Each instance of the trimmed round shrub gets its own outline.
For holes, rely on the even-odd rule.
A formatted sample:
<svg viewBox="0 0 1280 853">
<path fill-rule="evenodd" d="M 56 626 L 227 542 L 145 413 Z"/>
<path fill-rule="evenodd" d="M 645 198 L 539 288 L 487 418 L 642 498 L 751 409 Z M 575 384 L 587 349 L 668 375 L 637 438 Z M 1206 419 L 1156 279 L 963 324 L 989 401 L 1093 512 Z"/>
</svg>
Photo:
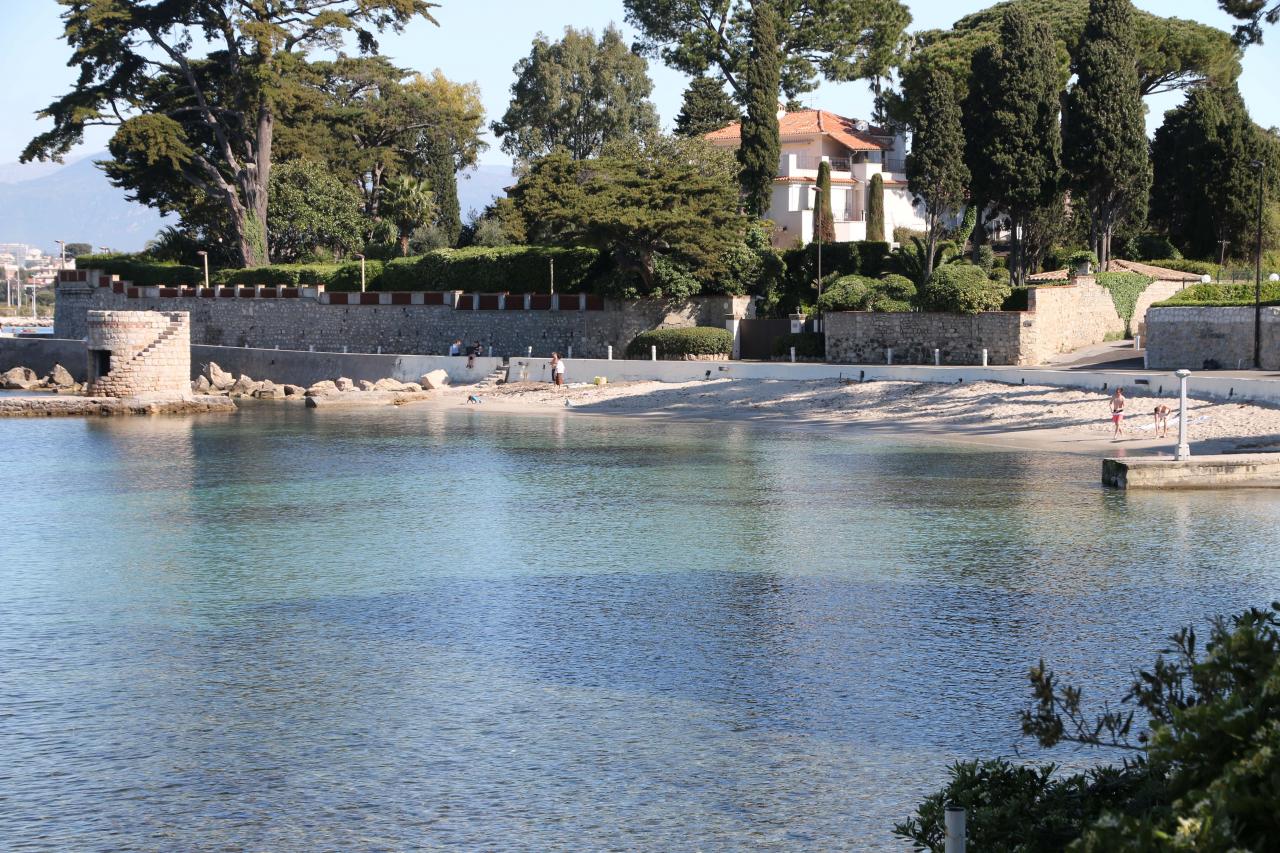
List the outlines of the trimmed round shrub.
<svg viewBox="0 0 1280 853">
<path fill-rule="evenodd" d="M 656 329 L 640 333 L 627 345 L 626 356 L 631 359 L 650 358 L 651 347 L 656 346 L 659 359 L 679 359 L 691 356 L 728 356 L 732 353 L 733 336 L 727 329 L 716 327 L 679 327 Z"/>
<path fill-rule="evenodd" d="M 905 276 L 891 274 L 878 279 L 855 275 L 842 277 L 826 288 L 818 301 L 819 309 L 828 312 L 853 311 L 903 312 L 912 310 L 911 300 L 917 295 L 914 283 Z"/>
<path fill-rule="evenodd" d="M 992 281 L 981 267 L 970 264 L 952 263 L 936 268 L 921 294 L 922 305 L 926 311 L 972 314 L 999 310 L 1011 293 L 1011 288 L 1007 281 Z"/>
</svg>

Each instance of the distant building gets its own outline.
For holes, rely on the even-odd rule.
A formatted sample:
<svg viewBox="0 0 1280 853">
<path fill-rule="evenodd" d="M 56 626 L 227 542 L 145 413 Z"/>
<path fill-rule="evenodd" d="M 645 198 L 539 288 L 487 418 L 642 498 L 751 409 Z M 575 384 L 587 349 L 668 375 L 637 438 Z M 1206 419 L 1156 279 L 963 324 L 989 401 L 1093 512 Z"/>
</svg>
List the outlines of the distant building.
<svg viewBox="0 0 1280 853">
<path fill-rule="evenodd" d="M 866 240 L 866 216 L 869 185 L 873 175 L 880 173 L 884 182 L 885 238 L 891 242 L 895 226 L 925 230 L 923 212 L 913 202 L 906 185 L 905 160 L 907 151 L 905 134 L 893 132 L 822 110 L 805 110 L 792 112 L 780 111 L 781 156 L 770 208 L 765 217 L 777 224 L 773 242 L 779 247 L 811 242 L 814 234 L 815 186 L 820 161 L 830 162 L 835 239 L 839 242 Z M 705 135 L 707 140 L 718 147 L 737 148 L 741 141 L 741 123 L 734 123 Z"/>
</svg>

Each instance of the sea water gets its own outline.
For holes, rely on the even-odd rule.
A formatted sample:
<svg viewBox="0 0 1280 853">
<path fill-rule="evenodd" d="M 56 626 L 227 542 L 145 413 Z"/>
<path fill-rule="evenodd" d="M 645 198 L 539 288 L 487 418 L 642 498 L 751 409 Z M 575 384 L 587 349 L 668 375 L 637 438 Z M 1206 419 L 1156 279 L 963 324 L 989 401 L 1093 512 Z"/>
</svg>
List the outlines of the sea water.
<svg viewBox="0 0 1280 853">
<path fill-rule="evenodd" d="M 1081 763 L 1090 755 L 1041 751 L 1019 737 L 1016 712 L 1028 702 L 1027 669 L 1043 658 L 1091 701 L 1119 698 L 1134 667 L 1148 664 L 1178 625 L 1270 601 L 1280 584 L 1280 492 L 1118 493 L 1101 489 L 1097 459 L 753 427 L 565 415 L 523 417 L 419 407 L 344 413 L 261 403 L 232 416 L 0 421 L 0 482 L 5 521 L 0 593 L 0 847 L 9 850 L 532 850 L 903 849 L 890 832 L 959 758 L 1000 755 Z"/>
</svg>

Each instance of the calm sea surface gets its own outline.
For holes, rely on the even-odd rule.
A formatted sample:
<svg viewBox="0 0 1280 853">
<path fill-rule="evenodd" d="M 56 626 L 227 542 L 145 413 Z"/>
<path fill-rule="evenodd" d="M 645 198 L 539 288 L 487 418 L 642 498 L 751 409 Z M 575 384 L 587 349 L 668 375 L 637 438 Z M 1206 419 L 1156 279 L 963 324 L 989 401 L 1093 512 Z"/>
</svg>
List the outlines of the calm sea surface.
<svg viewBox="0 0 1280 853">
<path fill-rule="evenodd" d="M 1280 589 L 1280 493 L 1120 494 L 1101 490 L 1097 460 L 709 425 L 414 409 L 346 414 L 272 405 L 225 417 L 0 421 L 0 486 L 6 517 L 0 576 L 0 848 L 7 850 L 898 850 L 889 833 L 957 757 L 1037 752 L 1016 736 L 1027 668 L 1043 657 L 1094 696 L 1114 696 L 1179 623 L 1270 601 Z"/>
</svg>

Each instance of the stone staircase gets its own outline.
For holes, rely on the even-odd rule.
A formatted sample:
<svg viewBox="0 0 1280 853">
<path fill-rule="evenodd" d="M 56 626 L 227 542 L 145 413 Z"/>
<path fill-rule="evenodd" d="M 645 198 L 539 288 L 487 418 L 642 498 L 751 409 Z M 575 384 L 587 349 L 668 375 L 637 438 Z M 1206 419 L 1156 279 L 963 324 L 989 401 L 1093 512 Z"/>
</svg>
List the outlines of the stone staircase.
<svg viewBox="0 0 1280 853">
<path fill-rule="evenodd" d="M 484 389 L 507 382 L 509 369 L 509 365 L 502 365 L 483 378 L 473 386 L 476 389 Z"/>
</svg>

